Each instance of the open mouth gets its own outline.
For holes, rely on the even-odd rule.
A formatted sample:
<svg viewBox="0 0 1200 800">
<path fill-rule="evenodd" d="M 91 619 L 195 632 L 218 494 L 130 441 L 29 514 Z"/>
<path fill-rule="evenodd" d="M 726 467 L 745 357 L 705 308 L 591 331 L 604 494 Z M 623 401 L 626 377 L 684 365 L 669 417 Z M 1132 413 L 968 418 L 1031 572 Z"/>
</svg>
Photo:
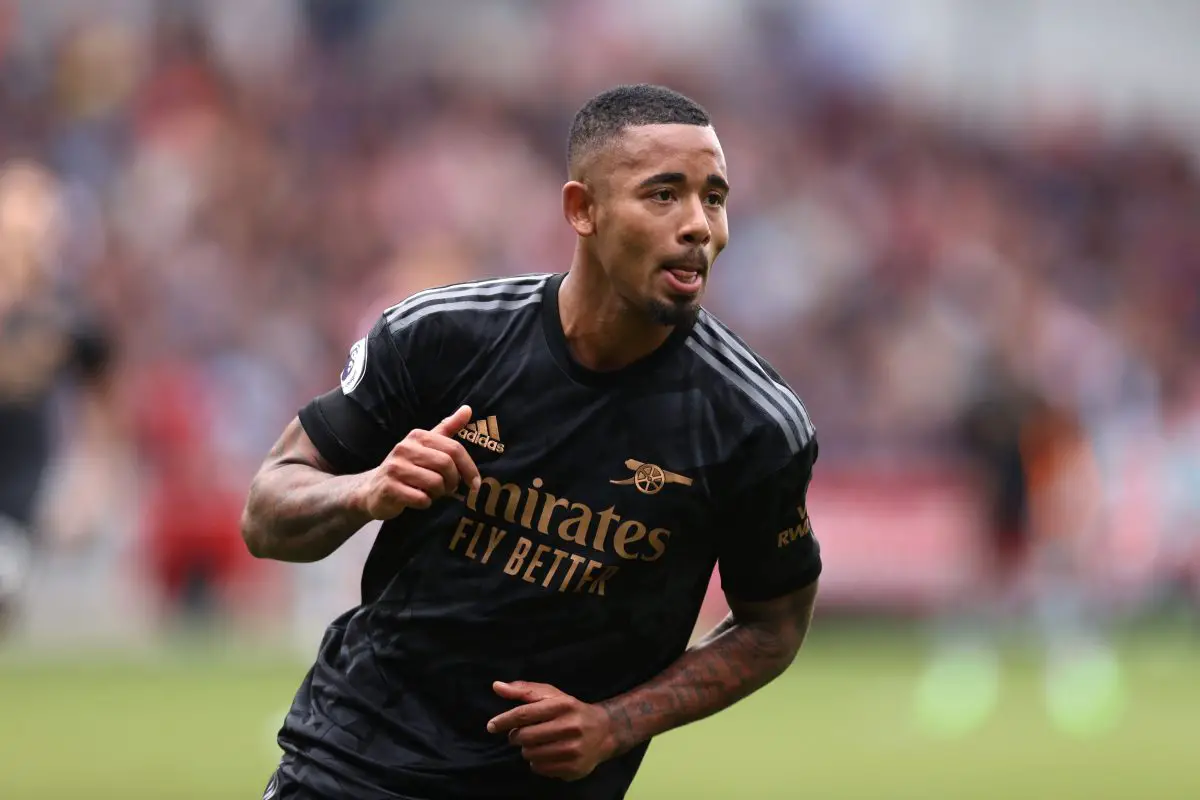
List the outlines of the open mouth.
<svg viewBox="0 0 1200 800">
<path fill-rule="evenodd" d="M 666 282 L 671 291 L 678 294 L 696 294 L 703 285 L 703 280 L 705 271 L 700 265 L 672 263 L 664 266 L 663 273 Z"/>
<path fill-rule="evenodd" d="M 666 269 L 676 280 L 682 284 L 687 285 L 700 282 L 701 278 L 701 274 L 698 270 L 679 267 L 671 267 Z"/>
</svg>

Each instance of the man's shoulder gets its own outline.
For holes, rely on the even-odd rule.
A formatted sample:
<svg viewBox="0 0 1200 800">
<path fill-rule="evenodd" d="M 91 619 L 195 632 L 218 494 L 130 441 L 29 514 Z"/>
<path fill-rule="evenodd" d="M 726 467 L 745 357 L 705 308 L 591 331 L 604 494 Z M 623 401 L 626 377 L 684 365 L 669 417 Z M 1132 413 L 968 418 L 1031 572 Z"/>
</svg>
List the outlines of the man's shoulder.
<svg viewBox="0 0 1200 800">
<path fill-rule="evenodd" d="M 703 364 L 706 393 L 733 414 L 751 423 L 747 432 L 753 440 L 779 443 L 774 454 L 786 459 L 800 452 L 816 438 L 815 426 L 800 396 L 767 360 L 709 311 L 702 309 L 688 339 L 688 347 L 696 359 Z"/>
<path fill-rule="evenodd" d="M 499 326 L 503 326 L 515 313 L 536 308 L 541 301 L 544 287 L 552 276 L 548 273 L 531 273 L 513 276 L 484 279 L 449 284 L 419 291 L 386 309 L 376 325 L 393 337 L 420 337 L 489 335 Z"/>
</svg>

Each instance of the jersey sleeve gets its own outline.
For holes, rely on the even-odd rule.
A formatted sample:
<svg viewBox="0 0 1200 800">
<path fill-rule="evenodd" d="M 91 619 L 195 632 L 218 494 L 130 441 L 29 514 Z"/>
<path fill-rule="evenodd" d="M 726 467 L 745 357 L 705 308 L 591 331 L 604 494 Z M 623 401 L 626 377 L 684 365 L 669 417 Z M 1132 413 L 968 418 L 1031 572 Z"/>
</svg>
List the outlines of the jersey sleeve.
<svg viewBox="0 0 1200 800">
<path fill-rule="evenodd" d="M 340 377 L 340 385 L 308 403 L 299 413 L 300 423 L 323 457 L 340 473 L 362 472 L 378 465 L 396 443 L 415 427 L 419 412 L 418 397 L 411 375 L 408 356 L 413 348 L 398 340 L 388 329 L 386 314 L 378 319 L 369 334 L 352 345 Z"/>
<path fill-rule="evenodd" d="M 819 545 L 813 533 L 807 509 L 807 495 L 818 450 L 816 440 L 812 440 L 782 466 L 731 498 L 724 512 L 718 555 L 722 587 L 729 597 L 747 601 L 764 601 L 776 598 L 808 585 L 818 578 L 822 569 Z"/>
</svg>

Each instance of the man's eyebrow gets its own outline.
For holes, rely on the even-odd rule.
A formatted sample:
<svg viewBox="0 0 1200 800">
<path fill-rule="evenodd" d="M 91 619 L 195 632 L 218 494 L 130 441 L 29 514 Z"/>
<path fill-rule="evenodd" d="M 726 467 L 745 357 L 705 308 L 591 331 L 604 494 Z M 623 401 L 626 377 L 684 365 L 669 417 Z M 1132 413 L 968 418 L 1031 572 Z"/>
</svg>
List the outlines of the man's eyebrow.
<svg viewBox="0 0 1200 800">
<path fill-rule="evenodd" d="M 663 172 L 651 176 L 644 180 L 639 184 L 639 188 L 647 188 L 654 185 L 667 184 L 679 185 L 686 182 L 686 177 L 683 173 L 677 172 Z"/>
<path fill-rule="evenodd" d="M 705 181 L 707 185 L 720 189 L 727 193 L 730 191 L 730 185 L 724 178 L 716 174 L 710 174 Z"/>
<path fill-rule="evenodd" d="M 678 185 L 686 183 L 686 177 L 684 173 L 676 172 L 663 172 L 648 177 L 639 184 L 639 188 L 647 188 L 657 185 Z M 714 173 L 707 176 L 705 183 L 711 187 L 717 188 L 727 193 L 731 190 L 729 184 L 723 177 Z"/>
</svg>

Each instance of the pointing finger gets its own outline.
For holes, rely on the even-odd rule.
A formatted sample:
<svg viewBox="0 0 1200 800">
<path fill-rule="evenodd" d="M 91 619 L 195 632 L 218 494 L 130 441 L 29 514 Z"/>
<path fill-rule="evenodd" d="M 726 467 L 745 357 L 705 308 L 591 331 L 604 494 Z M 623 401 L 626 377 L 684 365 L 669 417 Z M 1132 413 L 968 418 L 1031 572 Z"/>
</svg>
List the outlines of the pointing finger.
<svg viewBox="0 0 1200 800">
<path fill-rule="evenodd" d="M 514 708 L 495 717 L 487 723 L 487 732 L 495 734 L 504 733 L 531 725 L 550 721 L 558 717 L 564 712 L 564 706 L 552 700 L 543 700 Z"/>
<path fill-rule="evenodd" d="M 469 422 L 472 412 L 470 406 L 464 404 L 458 408 L 455 412 L 438 423 L 432 430 L 433 433 L 445 436 L 453 436 Z"/>
<path fill-rule="evenodd" d="M 526 682 L 522 681 L 510 682 L 495 681 L 493 687 L 495 693 L 507 699 L 532 702 L 557 696 L 562 694 L 558 689 L 547 684 Z"/>
</svg>

